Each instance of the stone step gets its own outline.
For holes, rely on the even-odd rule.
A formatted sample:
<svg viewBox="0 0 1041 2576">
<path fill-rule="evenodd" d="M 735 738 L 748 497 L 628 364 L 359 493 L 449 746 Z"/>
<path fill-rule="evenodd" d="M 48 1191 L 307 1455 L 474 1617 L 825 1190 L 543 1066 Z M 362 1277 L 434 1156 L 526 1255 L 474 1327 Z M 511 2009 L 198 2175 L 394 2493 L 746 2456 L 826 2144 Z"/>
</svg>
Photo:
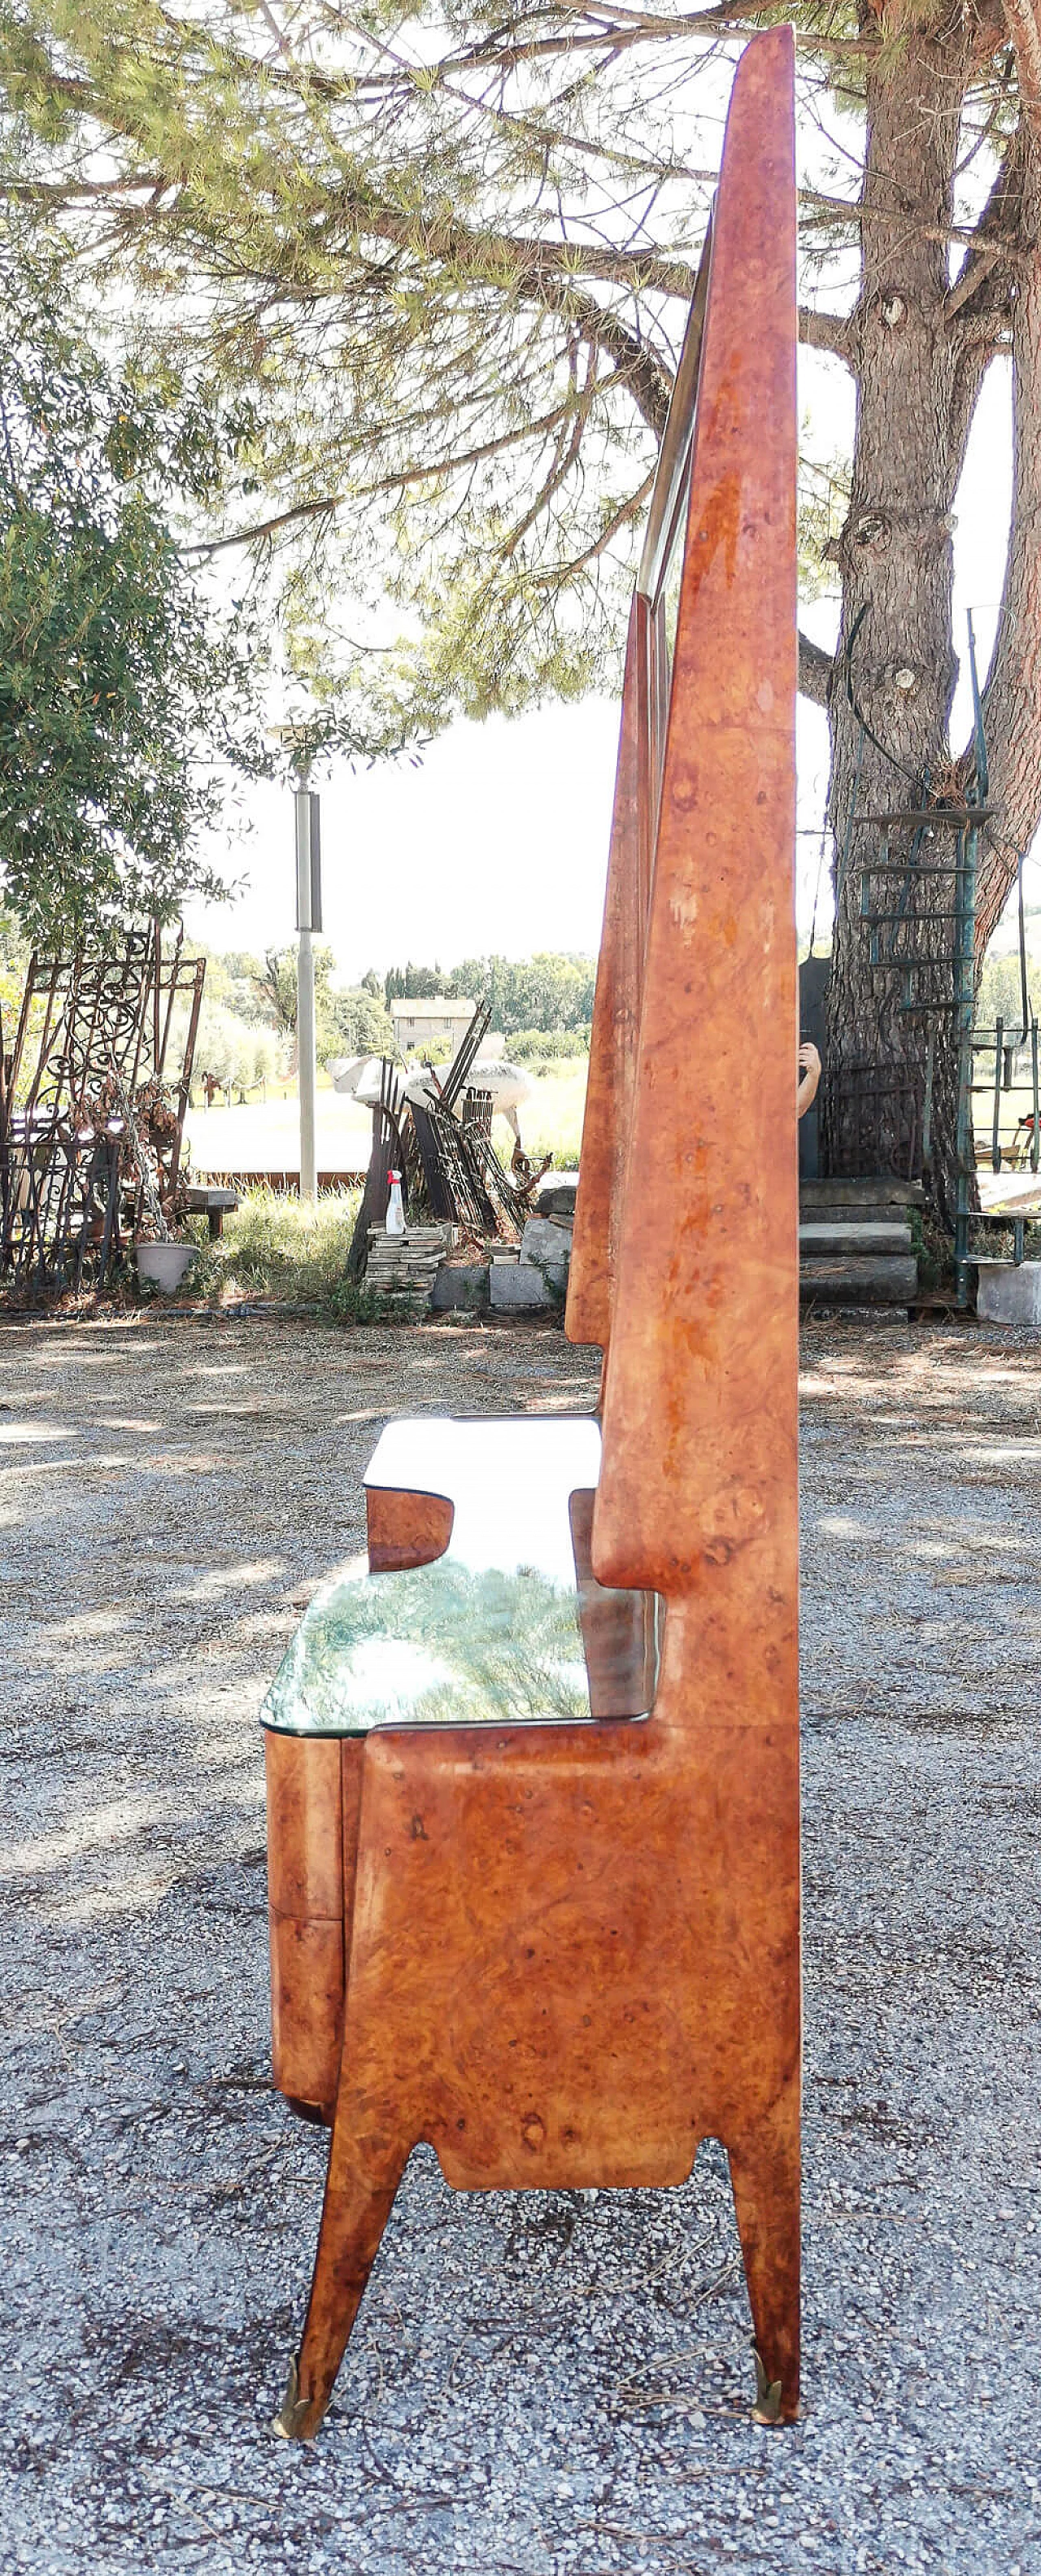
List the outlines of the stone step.
<svg viewBox="0 0 1041 2576">
<path fill-rule="evenodd" d="M 800 1259 L 843 1255 L 909 1255 L 912 1250 L 912 1237 L 910 1227 L 894 1221 L 843 1222 L 837 1218 L 831 1222 L 799 1222 Z"/>
<path fill-rule="evenodd" d="M 884 1175 L 850 1179 L 836 1178 L 802 1179 L 799 1184 L 800 1211 L 804 1218 L 829 1216 L 833 1211 L 864 1214 L 878 1210 L 891 1213 L 924 1204 L 924 1190 L 921 1182 L 904 1182 Z"/>
<path fill-rule="evenodd" d="M 847 1257 L 834 1260 L 814 1260 L 800 1268 L 800 1297 L 803 1303 L 908 1306 L 917 1297 L 918 1283 L 917 1263 L 914 1257 Z"/>
<path fill-rule="evenodd" d="M 827 1224 L 850 1228 L 871 1225 L 903 1228 L 908 1222 L 909 1211 L 901 1206 L 888 1205 L 883 1202 L 866 1202 L 853 1205 L 841 1203 L 831 1206 L 800 1206 L 800 1224 Z"/>
</svg>

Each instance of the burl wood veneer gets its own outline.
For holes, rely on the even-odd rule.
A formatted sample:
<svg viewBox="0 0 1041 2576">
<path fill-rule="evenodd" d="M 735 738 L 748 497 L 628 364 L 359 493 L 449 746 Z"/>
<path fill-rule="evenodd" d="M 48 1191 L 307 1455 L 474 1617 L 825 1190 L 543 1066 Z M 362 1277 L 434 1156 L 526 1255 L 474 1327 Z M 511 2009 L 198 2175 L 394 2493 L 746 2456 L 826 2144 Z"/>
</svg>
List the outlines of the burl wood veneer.
<svg viewBox="0 0 1041 2576">
<path fill-rule="evenodd" d="M 429 2140 L 456 2189 L 679 2185 L 707 2133 L 726 2143 L 755 2327 L 761 2420 L 790 2420 L 798 2410 L 800 1978 L 797 1695 L 795 953 L 794 925 L 795 351 L 792 35 L 778 27 L 749 43 L 735 78 L 709 262 L 702 270 L 659 471 L 629 636 L 618 777 L 567 1324 L 571 1338 L 604 1346 L 603 1460 L 594 1502 L 580 1478 L 569 1507 L 591 1716 L 552 1724 L 393 1725 L 325 1741 L 283 1736 L 272 1760 L 279 2081 L 336 2114 L 311 2299 L 279 2426 L 308 2437 L 320 2423 L 410 2148 Z M 423 1494 L 369 1499 L 374 1564 L 408 1569 L 451 1528 L 442 1581 L 454 1583 L 466 1543 Z M 302 2002 L 314 1936 L 316 2003 Z"/>
</svg>

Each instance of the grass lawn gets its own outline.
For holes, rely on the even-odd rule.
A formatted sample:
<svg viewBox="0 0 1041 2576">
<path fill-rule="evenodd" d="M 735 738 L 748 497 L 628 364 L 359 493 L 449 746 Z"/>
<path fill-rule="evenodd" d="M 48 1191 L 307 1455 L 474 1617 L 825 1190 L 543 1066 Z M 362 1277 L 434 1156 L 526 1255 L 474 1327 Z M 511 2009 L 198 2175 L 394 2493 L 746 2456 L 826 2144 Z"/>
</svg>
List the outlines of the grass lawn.
<svg viewBox="0 0 1041 2576">
<path fill-rule="evenodd" d="M 550 1151 L 558 1164 L 577 1169 L 588 1072 L 588 1056 L 550 1063 L 547 1073 L 535 1075 L 532 1096 L 522 1104 L 519 1113 L 523 1146 L 530 1157 L 539 1159 Z M 495 1122 L 494 1141 L 509 1139 L 508 1152 L 513 1146 L 509 1130 L 502 1121 Z"/>
<path fill-rule="evenodd" d="M 327 1306 L 342 1278 L 360 1199 L 359 1189 L 324 1193 L 315 1212 L 297 1200 L 263 1188 L 245 1192 L 237 1210 L 226 1217 L 222 1236 L 210 1243 L 204 1217 L 189 1219 L 185 1229 L 200 1249 L 185 1285 L 185 1296 L 231 1302 L 256 1297 Z"/>
</svg>

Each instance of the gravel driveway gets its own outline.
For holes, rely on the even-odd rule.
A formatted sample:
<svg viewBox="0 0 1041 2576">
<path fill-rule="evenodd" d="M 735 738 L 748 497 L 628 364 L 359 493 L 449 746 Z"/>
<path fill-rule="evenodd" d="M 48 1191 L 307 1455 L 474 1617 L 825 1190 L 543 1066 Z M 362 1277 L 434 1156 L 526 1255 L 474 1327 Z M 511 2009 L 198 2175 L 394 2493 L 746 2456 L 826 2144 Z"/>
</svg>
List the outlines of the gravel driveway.
<svg viewBox="0 0 1041 2576">
<path fill-rule="evenodd" d="M 426 2150 L 412 2158 L 324 2432 L 312 2448 L 287 2449 L 267 2429 L 304 2311 L 325 2149 L 269 2089 L 261 1695 L 312 1586 L 361 1542 L 360 1470 L 388 1411 L 584 1409 L 596 1391 L 595 1357 L 542 1330 L 333 1331 L 291 1323 L 157 1321 L 101 1327 L 9 1326 L 0 1332 L 0 1534 L 4 1784 L 0 2275 L 6 2290 L 0 2568 L 46 2576 L 106 2576 L 115 2569 L 379 2571 L 379 2576 L 612 2576 L 613 2570 L 942 2571 L 949 2576 L 1032 2576 L 1041 2566 L 1038 2452 L 1039 2158 L 1038 1915 L 1041 1343 L 972 1328 L 809 1327 L 804 1338 L 804 1654 L 807 2022 L 805 2416 L 788 2434 L 752 2429 L 749 2327 L 724 2161 L 711 2145 L 680 2192 L 452 2197 Z"/>
</svg>

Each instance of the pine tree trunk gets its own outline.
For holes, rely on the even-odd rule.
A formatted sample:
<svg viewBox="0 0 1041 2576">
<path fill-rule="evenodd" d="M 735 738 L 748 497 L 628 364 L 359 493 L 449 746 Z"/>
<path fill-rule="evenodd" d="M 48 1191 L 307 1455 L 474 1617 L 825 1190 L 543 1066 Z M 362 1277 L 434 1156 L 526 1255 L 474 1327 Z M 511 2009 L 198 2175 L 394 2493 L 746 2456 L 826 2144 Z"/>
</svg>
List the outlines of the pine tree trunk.
<svg viewBox="0 0 1041 2576">
<path fill-rule="evenodd" d="M 829 1005 L 825 1106 L 827 1147 L 832 1168 L 909 1174 L 920 1166 L 927 1020 L 903 1009 L 903 978 L 871 969 L 869 932 L 861 911 L 864 862 L 879 857 L 883 831 L 871 816 L 920 806 L 946 788 L 963 802 L 965 783 L 952 775 L 947 732 L 958 667 L 952 638 L 953 506 L 975 390 L 965 384 L 966 351 L 944 316 L 949 279 L 946 245 L 966 64 L 959 65 L 959 39 L 948 29 L 940 44 L 912 25 L 900 52 L 870 76 L 863 206 L 861 290 L 852 328 L 859 392 L 850 506 L 839 544 L 843 615 L 830 699 L 832 750 L 830 809 L 836 848 L 836 917 Z M 957 1079 L 953 1011 L 934 1017 L 933 1188 L 945 1223 L 953 1214 Z M 921 879 L 911 900 L 918 929 L 897 934 L 900 947 L 926 948 L 938 964 L 915 979 L 921 995 L 953 1000 L 952 941 L 952 879 L 939 875 Z M 935 865 L 954 856 L 955 834 L 947 828 L 916 844 L 912 827 L 891 827 L 889 858 Z M 901 878 L 870 880 L 874 908 L 895 909 Z"/>
</svg>

